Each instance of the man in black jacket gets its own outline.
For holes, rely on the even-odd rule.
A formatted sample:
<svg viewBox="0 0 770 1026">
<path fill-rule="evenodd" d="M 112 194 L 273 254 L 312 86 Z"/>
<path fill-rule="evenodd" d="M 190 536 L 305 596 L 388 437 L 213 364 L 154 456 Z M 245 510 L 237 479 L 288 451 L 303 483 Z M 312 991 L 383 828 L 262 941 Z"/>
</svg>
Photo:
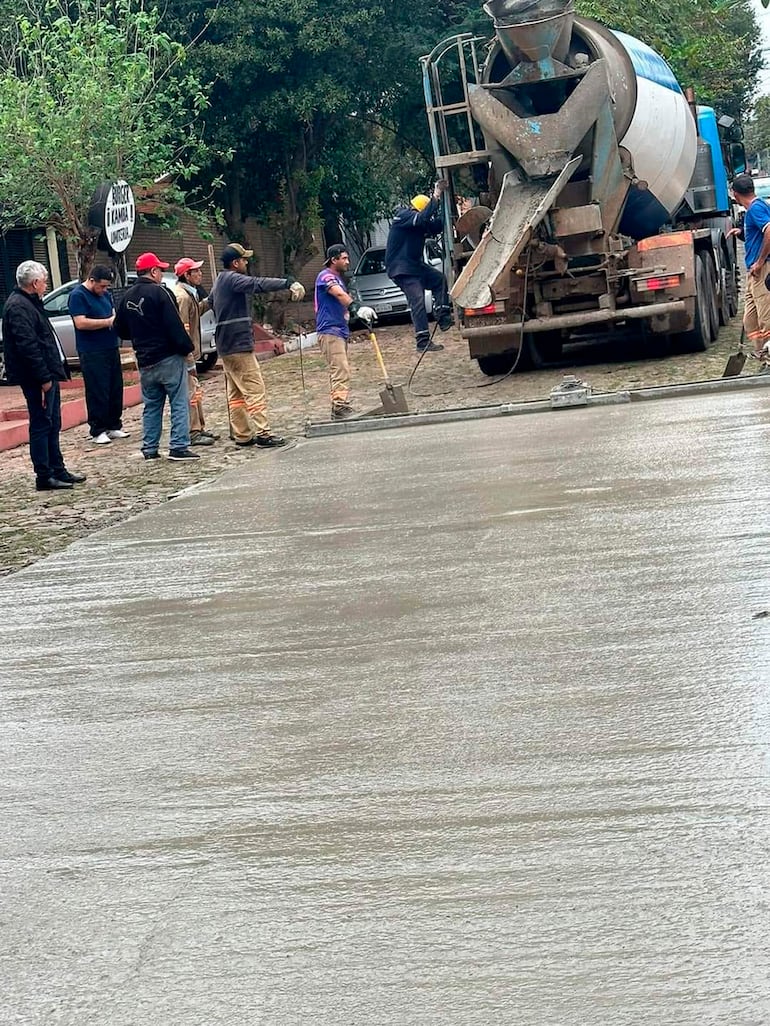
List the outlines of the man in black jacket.
<svg viewBox="0 0 770 1026">
<path fill-rule="evenodd" d="M 146 460 L 158 459 L 164 404 L 168 396 L 171 418 L 169 452 L 168 459 L 178 461 L 191 461 L 201 458 L 190 449 L 187 373 L 185 357 L 194 351 L 193 344 L 183 326 L 176 303 L 170 291 L 161 284 L 163 270 L 169 267 L 153 253 L 143 253 L 136 259 L 137 282 L 127 290 L 119 305 L 114 325 L 119 337 L 131 340 L 139 369 L 143 403 L 143 435 L 142 452 Z"/>
<path fill-rule="evenodd" d="M 444 230 L 440 207 L 441 196 L 448 186 L 448 180 L 439 180 L 436 184 L 432 196 L 418 195 L 411 200 L 410 206 L 397 210 L 387 238 L 385 258 L 386 273 L 401 289 L 407 298 L 414 327 L 417 351 L 440 351 L 445 347 L 430 340 L 425 302 L 425 289 L 431 291 L 433 298 L 433 314 L 441 331 L 446 331 L 453 325 L 453 318 L 448 301 L 447 284 L 444 274 L 423 260 L 426 237 L 438 235 Z"/>
<path fill-rule="evenodd" d="M 29 260 L 20 264 L 15 272 L 17 285 L 6 302 L 2 318 L 3 340 L 8 381 L 21 386 L 29 412 L 29 435 L 30 455 L 36 475 L 36 490 L 41 491 L 71 489 L 73 484 L 85 481 L 86 475 L 72 473 L 66 469 L 60 447 L 61 411 L 59 382 L 68 379 L 70 375 L 60 344 L 44 312 L 42 300 L 48 285 L 48 272 L 42 264 Z"/>
</svg>

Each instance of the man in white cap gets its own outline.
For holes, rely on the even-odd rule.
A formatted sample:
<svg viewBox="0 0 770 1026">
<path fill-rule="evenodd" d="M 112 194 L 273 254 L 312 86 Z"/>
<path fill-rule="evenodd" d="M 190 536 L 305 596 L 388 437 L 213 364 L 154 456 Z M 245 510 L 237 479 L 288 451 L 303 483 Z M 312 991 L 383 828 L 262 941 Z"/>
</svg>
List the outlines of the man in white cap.
<svg viewBox="0 0 770 1026">
<path fill-rule="evenodd" d="M 446 331 L 453 325 L 453 317 L 449 303 L 446 278 L 440 271 L 426 263 L 423 258 L 426 238 L 443 232 L 443 224 L 439 200 L 449 184 L 447 180 L 438 180 L 430 197 L 420 194 L 412 199 L 409 206 L 397 210 L 389 231 L 386 245 L 385 262 L 387 275 L 402 289 L 407 299 L 413 323 L 417 350 L 430 352 L 443 350 L 445 346 L 431 341 L 425 304 L 425 289 L 431 291 L 433 298 L 433 312 L 440 331 Z"/>
<path fill-rule="evenodd" d="M 253 296 L 260 293 L 288 290 L 293 301 L 300 301 L 305 295 L 304 287 L 293 278 L 276 278 L 254 277 L 247 273 L 249 260 L 254 251 L 231 243 L 223 251 L 221 259 L 224 269 L 217 277 L 209 297 L 217 320 L 216 345 L 225 372 L 228 408 L 232 436 L 237 446 L 272 448 L 285 445 L 287 440 L 270 432 L 267 414 L 266 392 L 262 375 L 254 350 L 252 307 Z"/>
<path fill-rule="evenodd" d="M 190 409 L 190 445 L 213 445 L 218 436 L 206 430 L 202 399 L 203 395 L 197 372 L 197 363 L 201 354 L 201 315 L 208 307 L 208 301 L 200 299 L 199 288 L 202 282 L 202 269 L 203 263 L 184 256 L 173 267 L 178 279 L 173 289 L 183 324 L 194 346 L 194 351 L 188 358 L 187 369 Z"/>
</svg>

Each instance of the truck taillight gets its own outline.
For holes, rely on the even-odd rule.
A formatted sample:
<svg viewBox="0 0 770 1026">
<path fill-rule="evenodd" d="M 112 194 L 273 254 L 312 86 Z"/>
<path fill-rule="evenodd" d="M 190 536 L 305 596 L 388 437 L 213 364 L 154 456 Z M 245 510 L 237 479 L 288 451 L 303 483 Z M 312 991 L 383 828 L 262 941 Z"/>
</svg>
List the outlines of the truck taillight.
<svg viewBox="0 0 770 1026">
<path fill-rule="evenodd" d="M 637 280 L 636 284 L 638 291 L 651 291 L 669 289 L 678 287 L 681 283 L 682 274 L 674 274 L 672 275 Z"/>
<path fill-rule="evenodd" d="M 494 314 L 498 312 L 502 312 L 502 307 L 498 311 L 498 304 L 493 302 L 482 308 L 465 308 L 464 312 L 466 317 Z"/>
</svg>

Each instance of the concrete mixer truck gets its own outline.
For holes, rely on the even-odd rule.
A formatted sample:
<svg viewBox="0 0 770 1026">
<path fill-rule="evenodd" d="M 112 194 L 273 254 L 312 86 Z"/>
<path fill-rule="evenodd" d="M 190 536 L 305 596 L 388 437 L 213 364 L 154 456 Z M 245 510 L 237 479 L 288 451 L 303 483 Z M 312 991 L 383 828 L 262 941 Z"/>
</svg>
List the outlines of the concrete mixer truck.
<svg viewBox="0 0 770 1026">
<path fill-rule="evenodd" d="M 745 168 L 744 148 L 724 131 L 731 123 L 683 92 L 665 60 L 642 41 L 574 14 L 571 0 L 491 0 L 483 6 L 494 22 L 495 36 L 490 42 L 467 34 L 447 39 L 420 61 L 436 167 L 453 185 L 444 195 L 447 271 L 464 338 L 483 371 L 491 375 L 559 359 L 564 343 L 599 337 L 670 338 L 681 351 L 704 350 L 738 309 L 738 277 L 735 243 L 726 233 L 732 223 L 728 179 Z M 473 204 L 460 212 L 463 195 Z"/>
</svg>

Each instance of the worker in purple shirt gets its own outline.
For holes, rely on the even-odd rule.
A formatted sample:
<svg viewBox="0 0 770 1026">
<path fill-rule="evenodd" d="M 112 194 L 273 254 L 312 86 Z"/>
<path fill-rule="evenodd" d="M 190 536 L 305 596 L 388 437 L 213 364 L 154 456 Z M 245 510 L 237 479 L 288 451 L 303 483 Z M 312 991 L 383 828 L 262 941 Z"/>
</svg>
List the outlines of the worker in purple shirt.
<svg viewBox="0 0 770 1026">
<path fill-rule="evenodd" d="M 345 420 L 356 414 L 350 402 L 350 383 L 351 375 L 347 352 L 350 316 L 357 316 L 370 330 L 377 319 L 375 311 L 370 307 L 360 305 L 348 292 L 344 276 L 350 267 L 349 253 L 344 245 L 336 244 L 327 248 L 325 265 L 316 278 L 314 301 L 318 344 L 329 368 L 332 420 Z"/>
</svg>

